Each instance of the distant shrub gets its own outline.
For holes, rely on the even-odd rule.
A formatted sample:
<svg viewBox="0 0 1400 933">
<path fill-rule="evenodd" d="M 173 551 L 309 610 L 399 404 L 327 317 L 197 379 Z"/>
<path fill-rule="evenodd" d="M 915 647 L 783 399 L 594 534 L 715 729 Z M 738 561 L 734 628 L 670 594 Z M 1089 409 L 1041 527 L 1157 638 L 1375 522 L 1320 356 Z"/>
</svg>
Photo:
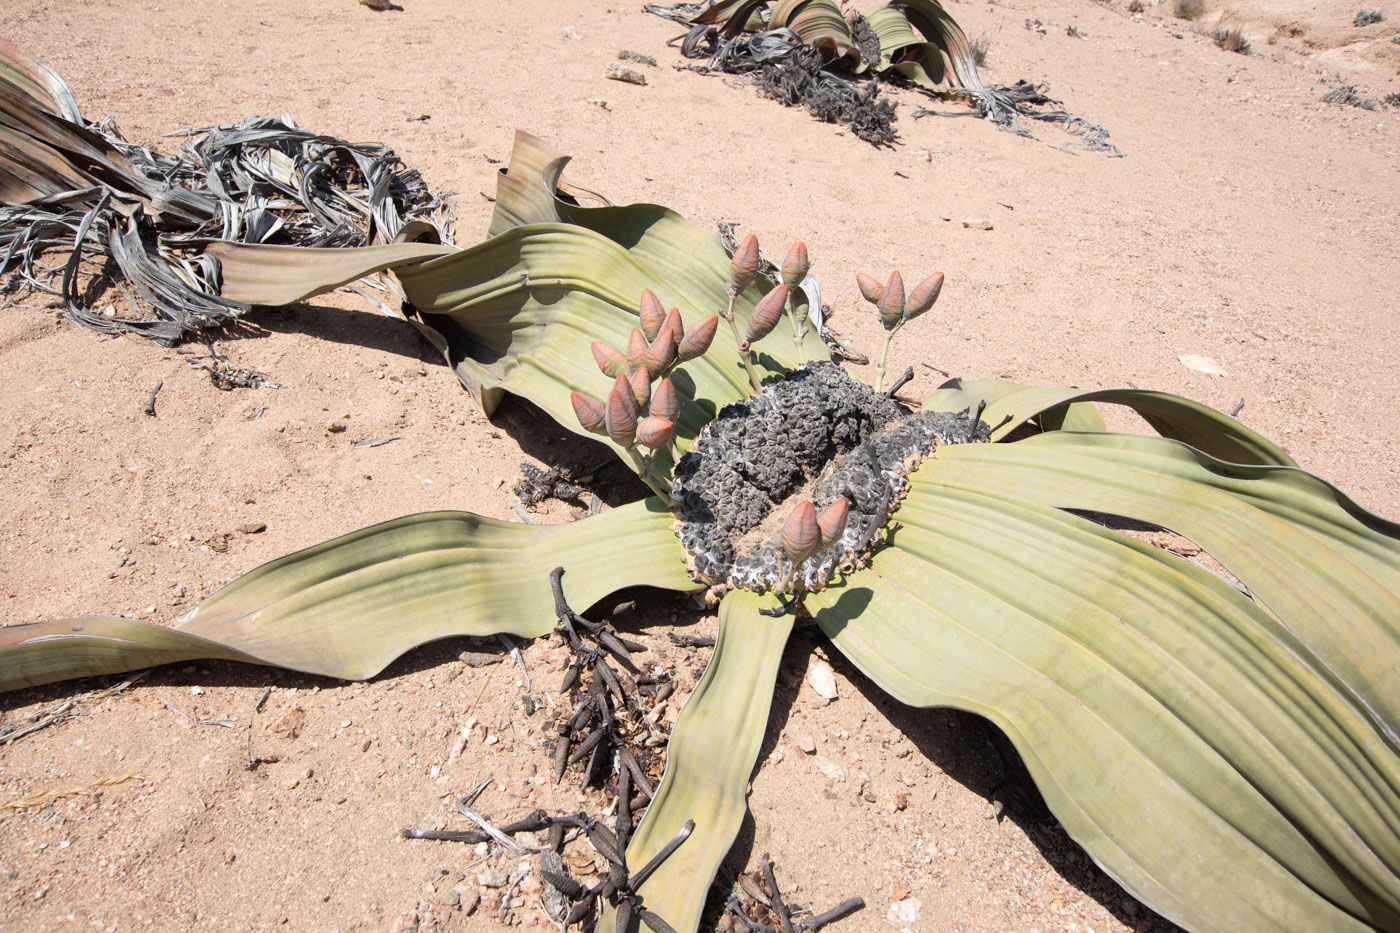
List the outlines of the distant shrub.
<svg viewBox="0 0 1400 933">
<path fill-rule="evenodd" d="M 1363 10 L 1358 11 L 1353 21 L 1353 25 L 1357 27 L 1363 27 L 1386 20 L 1386 14 L 1380 10 Z"/>
<path fill-rule="evenodd" d="M 993 38 L 993 32 L 986 32 L 970 43 L 969 47 L 975 63 L 978 67 L 982 67 L 986 65 L 990 48 Z"/>
<path fill-rule="evenodd" d="M 1355 85 L 1343 85 L 1334 89 L 1324 96 L 1324 102 L 1339 105 L 1350 106 L 1373 111 L 1377 109 L 1376 101 L 1360 96 Z"/>
<path fill-rule="evenodd" d="M 1239 28 L 1226 30 L 1220 30 L 1214 33 L 1214 41 L 1217 46 L 1227 51 L 1247 55 L 1250 51 L 1250 43 Z"/>
<path fill-rule="evenodd" d="M 1131 0 L 1128 6 L 1128 11 L 1131 13 L 1140 13 L 1144 12 L 1145 8 L 1141 0 Z"/>
<path fill-rule="evenodd" d="M 1195 20 L 1200 18 L 1205 11 L 1205 0 L 1174 0 L 1173 7 L 1173 15 L 1178 18 L 1188 20 Z"/>
</svg>

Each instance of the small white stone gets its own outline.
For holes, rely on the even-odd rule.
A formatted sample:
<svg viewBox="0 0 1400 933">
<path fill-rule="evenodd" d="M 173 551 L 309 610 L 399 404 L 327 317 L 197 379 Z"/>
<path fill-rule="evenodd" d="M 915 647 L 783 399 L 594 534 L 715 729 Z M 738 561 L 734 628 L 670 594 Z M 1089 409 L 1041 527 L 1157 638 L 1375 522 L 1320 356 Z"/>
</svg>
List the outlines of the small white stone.
<svg viewBox="0 0 1400 933">
<path fill-rule="evenodd" d="M 922 904 L 918 899 L 910 897 L 896 902 L 891 905 L 887 914 L 887 919 L 892 922 L 902 924 L 919 922 Z"/>
<path fill-rule="evenodd" d="M 814 762 L 818 770 L 830 780 L 838 782 L 844 780 L 844 771 L 834 762 L 823 756 L 816 756 Z"/>
<path fill-rule="evenodd" d="M 818 659 L 813 662 L 807 674 L 807 681 L 817 695 L 828 701 L 836 700 L 838 694 L 833 669 L 828 662 Z"/>
</svg>

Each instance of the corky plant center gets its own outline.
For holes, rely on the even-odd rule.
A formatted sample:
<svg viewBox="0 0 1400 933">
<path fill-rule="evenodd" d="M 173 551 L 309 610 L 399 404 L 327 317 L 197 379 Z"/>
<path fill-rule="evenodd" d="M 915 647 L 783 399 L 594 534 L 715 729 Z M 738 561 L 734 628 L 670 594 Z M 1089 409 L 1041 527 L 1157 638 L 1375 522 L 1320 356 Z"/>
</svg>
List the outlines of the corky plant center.
<svg viewBox="0 0 1400 933">
<path fill-rule="evenodd" d="M 935 303 L 944 279 L 942 272 L 928 277 L 906 298 L 900 272 L 893 272 L 884 287 L 863 274 L 857 278 L 863 296 L 877 307 L 886 333 L 873 389 L 830 362 L 806 363 L 764 388 L 749 354 L 752 344 L 769 335 L 787 312 L 799 354 L 810 323 L 804 280 L 810 267 L 806 247 L 800 241 L 791 249 L 780 271 L 782 280 L 756 304 L 742 338 L 734 319 L 734 299 L 757 278 L 761 262 L 756 238 L 750 234 L 733 252 L 727 289 L 730 305 L 686 331 L 677 309 L 667 312 L 649 288 L 642 293 L 638 314 L 641 327 L 632 330 L 625 352 L 594 341 L 591 352 L 602 371 L 616 380 L 605 403 L 579 392 L 571 393 L 574 410 L 585 429 L 609 436 L 633 457 L 644 480 L 672 506 L 691 577 L 708 585 L 714 601 L 730 588 L 797 594 L 823 589 L 837 572 L 848 573 L 863 565 L 878 534 L 908 488 L 907 474 L 937 445 L 988 441 L 991 432 L 975 413 L 909 413 L 881 388 L 892 335 Z M 701 430 L 690 450 L 679 458 L 673 436 L 680 409 L 670 374 L 677 364 L 704 354 L 712 343 L 720 316 L 728 322 L 754 393 L 726 407 Z M 652 472 L 655 451 L 669 449 L 677 466 L 670 484 Z"/>
<path fill-rule="evenodd" d="M 716 588 L 716 596 L 729 587 L 764 590 L 816 591 L 826 586 L 836 572 L 849 573 L 862 563 L 879 531 L 907 489 L 907 474 L 938 445 L 988 441 L 989 426 L 969 414 L 907 412 L 891 398 L 851 378 L 839 365 L 811 362 L 749 399 L 728 405 L 705 428 L 677 466 L 672 492 L 678 532 L 695 578 Z M 843 499 L 848 509 L 845 526 L 834 543 L 818 548 L 789 571 L 780 527 L 772 524 L 807 499 L 819 513 Z"/>
</svg>

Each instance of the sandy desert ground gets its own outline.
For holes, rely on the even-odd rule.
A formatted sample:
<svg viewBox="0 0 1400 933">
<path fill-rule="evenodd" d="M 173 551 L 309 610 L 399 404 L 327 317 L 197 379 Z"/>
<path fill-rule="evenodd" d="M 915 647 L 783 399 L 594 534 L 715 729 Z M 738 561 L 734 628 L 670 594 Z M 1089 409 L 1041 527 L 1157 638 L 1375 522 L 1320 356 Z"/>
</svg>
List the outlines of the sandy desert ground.
<svg viewBox="0 0 1400 933">
<path fill-rule="evenodd" d="M 129 139 L 154 143 L 167 131 L 286 110 L 308 129 L 390 144 L 434 186 L 457 192 L 459 243 L 484 237 L 496 169 L 520 127 L 575 155 L 568 177 L 621 202 L 662 202 L 702 225 L 729 220 L 778 251 L 805 239 L 847 342 L 873 351 L 879 328 L 853 288 L 856 271 L 948 274 L 937 312 L 894 350 L 891 368 L 916 367 L 910 397 L 924 396 L 950 374 L 1046 384 L 1167 389 L 1231 412 L 1381 514 L 1400 517 L 1400 375 L 1400 109 L 1333 106 L 1321 98 L 1341 84 L 1377 101 L 1400 90 L 1400 8 L 1375 0 L 1389 21 L 1359 29 L 1340 0 L 1215 3 L 1197 23 L 1174 19 L 1168 2 L 1132 14 L 1123 0 L 1005 0 L 949 6 L 970 37 L 990 37 L 984 80 L 1046 82 L 1072 113 L 1108 128 L 1125 158 L 1100 158 L 1052 126 L 1024 140 L 969 117 L 911 119 L 926 97 L 898 90 L 900 143 L 881 150 L 729 80 L 676 69 L 675 26 L 626 2 L 402 0 L 402 9 L 378 14 L 351 0 L 10 0 L 0 8 L 0 31 L 68 79 L 89 118 L 113 114 Z M 102 683 L 59 684 L 0 697 L 0 716 L 11 722 L 74 699 L 82 715 L 0 748 L 0 928 L 11 930 L 492 930 L 500 924 L 480 875 L 493 867 L 460 845 L 395 840 L 401 826 L 456 826 L 450 794 L 494 776 L 478 807 L 501 819 L 534 806 L 564 810 L 590 804 L 574 786 L 552 784 L 544 717 L 524 715 L 521 671 L 509 664 L 466 667 L 460 640 L 417 649 L 371 682 L 350 684 L 213 662 L 156 670 L 125 691 L 97 698 Z M 260 312 L 216 344 L 236 364 L 260 369 L 281 388 L 221 392 L 174 351 L 134 338 L 106 339 L 65 322 L 41 295 L 0 312 L 0 621 L 7 625 L 84 614 L 124 614 L 170 623 L 219 586 L 267 560 L 348 530 L 413 511 L 459 508 L 510 520 L 518 464 L 583 460 L 573 437 L 519 403 L 486 421 L 430 346 L 406 325 L 372 313 L 357 296 L 339 294 L 290 309 Z M 1163 930 L 1171 927 L 1108 880 L 1032 803 L 995 818 L 989 798 L 1003 765 L 972 718 L 898 708 L 814 637 L 791 642 L 746 828 L 729 864 L 750 870 L 770 852 L 793 900 L 823 909 L 855 893 L 869 905 L 836 930 Z M 712 634 L 716 622 L 668 596 L 644 593 L 618 621 L 689 689 L 709 652 L 671 646 L 668 630 Z M 559 651 L 546 640 L 523 649 L 535 696 L 557 687 Z M 656 56 L 644 87 L 605 80 L 603 71 L 622 48 Z M 803 670 L 825 655 L 837 669 L 840 699 L 827 705 L 803 683 Z M 1223 52 L 1208 36 L 1220 24 L 1242 29 L 1254 54 Z M 9 806 L 30 794 L 85 788 L 42 806 Z M 546 923 L 530 902 L 505 915 L 515 925 Z M 1184 353 L 1217 360 L 1224 376 L 1187 369 Z M 918 921 L 891 920 L 894 900 L 918 902 Z M 350 440 L 394 433 L 401 442 L 352 450 Z M 461 726 L 480 723 L 461 755 L 448 757 Z M 164 381 L 156 418 L 141 413 L 155 380 Z M 565 520 L 568 509 L 554 502 L 542 520 Z M 810 740 L 831 770 L 798 747 Z"/>
</svg>

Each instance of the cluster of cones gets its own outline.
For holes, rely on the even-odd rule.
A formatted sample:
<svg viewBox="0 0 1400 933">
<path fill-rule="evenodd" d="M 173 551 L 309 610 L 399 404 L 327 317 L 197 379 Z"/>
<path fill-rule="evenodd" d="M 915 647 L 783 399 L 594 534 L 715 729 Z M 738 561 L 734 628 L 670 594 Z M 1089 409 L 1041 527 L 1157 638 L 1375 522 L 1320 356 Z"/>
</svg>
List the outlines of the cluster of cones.
<svg viewBox="0 0 1400 933">
<path fill-rule="evenodd" d="M 633 450 L 638 444 L 654 452 L 671 444 L 679 412 L 679 399 L 669 374 L 676 365 L 699 357 L 709 349 L 717 328 L 718 316 L 707 316 L 686 332 L 678 308 L 667 310 L 649 289 L 642 292 L 639 313 L 641 327 L 632 329 L 625 352 L 595 340 L 590 347 L 601 372 L 616 379 L 605 403 L 580 391 L 571 393 L 571 403 L 580 422 L 589 432 L 606 435 L 625 449 Z"/>
<path fill-rule="evenodd" d="M 800 501 L 785 523 L 780 538 L 783 552 L 787 559 L 787 566 L 781 575 L 777 590 L 781 592 L 789 588 L 797 570 L 806 559 L 816 551 L 829 548 L 841 539 L 847 525 L 850 503 L 844 498 L 839 498 L 827 506 L 818 514 L 812 501 L 808 499 Z"/>
</svg>

